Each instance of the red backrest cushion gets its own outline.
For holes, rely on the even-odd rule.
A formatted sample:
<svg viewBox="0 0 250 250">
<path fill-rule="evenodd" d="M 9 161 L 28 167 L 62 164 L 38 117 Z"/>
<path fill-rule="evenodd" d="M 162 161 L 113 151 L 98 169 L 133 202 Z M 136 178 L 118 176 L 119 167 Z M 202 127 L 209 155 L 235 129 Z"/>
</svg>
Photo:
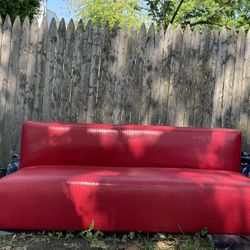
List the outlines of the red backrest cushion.
<svg viewBox="0 0 250 250">
<path fill-rule="evenodd" d="M 210 169 L 219 169 L 235 171 L 239 171 L 240 167 L 240 158 L 241 132 L 236 130 L 222 129 L 213 129 L 181 128 L 162 126 L 120 125 L 94 124 L 70 124 L 48 123 L 26 121 L 23 126 L 22 134 L 21 157 L 21 167 L 41 165 L 58 165 L 106 166 L 135 167 L 166 167 L 187 168 Z"/>
</svg>

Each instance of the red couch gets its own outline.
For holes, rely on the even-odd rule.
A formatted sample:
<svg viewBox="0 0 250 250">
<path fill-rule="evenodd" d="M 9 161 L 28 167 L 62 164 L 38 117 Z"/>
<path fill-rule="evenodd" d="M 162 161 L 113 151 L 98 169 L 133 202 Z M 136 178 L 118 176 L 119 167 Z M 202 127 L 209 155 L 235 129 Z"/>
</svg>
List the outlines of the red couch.
<svg viewBox="0 0 250 250">
<path fill-rule="evenodd" d="M 241 135 L 240 131 L 225 129 L 209 129 L 179 128 L 162 126 L 114 125 L 40 123 L 28 121 L 23 124 L 21 152 L 21 169 L 12 175 L 0 179 L 0 229 L 80 230 L 88 227 L 93 219 L 96 229 L 103 231 L 134 231 L 197 232 L 206 226 L 211 233 L 239 233 L 250 234 L 250 183 L 248 179 L 240 174 L 240 155 Z"/>
</svg>

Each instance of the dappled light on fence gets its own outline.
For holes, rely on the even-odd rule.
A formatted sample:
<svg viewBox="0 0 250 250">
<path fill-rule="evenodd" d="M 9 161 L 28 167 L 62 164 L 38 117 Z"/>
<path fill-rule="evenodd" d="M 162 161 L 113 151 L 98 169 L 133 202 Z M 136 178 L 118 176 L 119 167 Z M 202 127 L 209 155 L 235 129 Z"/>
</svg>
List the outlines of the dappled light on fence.
<svg viewBox="0 0 250 250">
<path fill-rule="evenodd" d="M 149 124 L 204 127 L 224 127 L 241 129 L 243 133 L 243 150 L 250 150 L 250 32 L 240 29 L 238 34 L 235 29 L 228 30 L 224 27 L 220 30 L 200 30 L 196 27 L 193 31 L 188 25 L 184 30 L 179 26 L 175 29 L 170 25 L 165 32 L 162 26 L 158 27 L 151 26 L 148 30 L 144 24 L 138 30 L 135 26 L 130 30 L 125 27 L 93 26 L 91 22 L 84 26 L 81 21 L 76 26 L 72 19 L 67 25 L 63 19 L 57 26 L 54 19 L 49 25 L 45 19 L 40 27 L 35 19 L 31 25 L 27 17 L 22 25 L 18 17 L 12 26 L 9 16 L 1 22 L 0 30 L 0 159 L 5 165 L 9 160 L 12 153 L 19 151 L 19 147 L 22 121 L 29 119 L 48 121 L 88 123 L 139 124 Z"/>
</svg>

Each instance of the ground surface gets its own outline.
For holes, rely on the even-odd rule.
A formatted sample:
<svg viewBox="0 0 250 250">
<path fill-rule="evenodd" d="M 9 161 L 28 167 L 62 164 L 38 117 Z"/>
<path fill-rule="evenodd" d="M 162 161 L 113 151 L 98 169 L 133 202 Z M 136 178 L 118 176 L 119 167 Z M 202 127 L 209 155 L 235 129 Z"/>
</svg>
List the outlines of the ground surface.
<svg viewBox="0 0 250 250">
<path fill-rule="evenodd" d="M 90 230 L 86 230 L 82 232 L 15 232 L 7 233 L 3 231 L 0 231 L 0 250 L 48 250 L 62 250 L 67 249 L 96 250 L 100 249 L 115 250 L 182 250 L 244 250 L 250 250 L 250 236 L 224 235 L 209 235 L 206 230 L 195 234 L 186 235 L 182 234 L 177 235 L 171 234 L 162 234 L 158 233 L 154 234 L 141 234 L 137 233 L 119 234 L 104 234 Z"/>
<path fill-rule="evenodd" d="M 177 250 L 191 250 L 214 249 L 210 234 L 204 236 L 199 233 L 192 235 L 179 235 L 157 234 L 136 234 L 132 233 L 126 234 L 105 234 L 87 231 L 81 233 L 77 233 L 67 232 L 69 233 L 55 232 L 21 233 L 16 233 L 8 235 L 0 235 L 0 250 L 10 250 L 14 249 L 19 250 L 47 250 L 78 249 L 93 250 L 101 249 L 116 250 L 114 249 L 123 250 L 156 250 L 160 249 Z"/>
</svg>

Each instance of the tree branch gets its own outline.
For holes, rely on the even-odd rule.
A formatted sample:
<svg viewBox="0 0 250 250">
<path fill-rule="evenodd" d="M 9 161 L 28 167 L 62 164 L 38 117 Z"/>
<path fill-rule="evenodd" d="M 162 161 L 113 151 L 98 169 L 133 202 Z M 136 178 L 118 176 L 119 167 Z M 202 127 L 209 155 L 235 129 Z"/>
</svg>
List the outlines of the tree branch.
<svg viewBox="0 0 250 250">
<path fill-rule="evenodd" d="M 174 13 L 174 14 L 169 23 L 173 24 L 171 23 L 173 23 L 176 16 L 177 15 L 180 8 L 184 1 L 185 0 L 181 0 Z"/>
<path fill-rule="evenodd" d="M 190 26 L 190 27 L 201 24 L 205 24 L 214 25 L 222 27 L 224 26 L 228 29 L 230 30 L 231 29 L 227 26 L 219 23 L 213 22 L 206 20 L 202 20 L 192 23 L 184 23 L 185 25 L 189 24 Z"/>
<path fill-rule="evenodd" d="M 185 24 L 189 24 L 191 27 L 197 25 L 201 24 L 205 24 L 216 25 L 221 27 L 225 26 L 227 29 L 231 29 L 225 25 L 219 24 L 221 23 L 212 22 L 211 19 L 217 16 L 223 9 L 227 7 L 228 4 L 230 4 L 230 0 L 228 0 L 225 4 L 225 5 L 220 8 L 213 14 L 209 16 L 208 16 L 206 20 L 199 20 L 195 22 L 192 23 L 188 22 L 183 23 Z"/>
</svg>

